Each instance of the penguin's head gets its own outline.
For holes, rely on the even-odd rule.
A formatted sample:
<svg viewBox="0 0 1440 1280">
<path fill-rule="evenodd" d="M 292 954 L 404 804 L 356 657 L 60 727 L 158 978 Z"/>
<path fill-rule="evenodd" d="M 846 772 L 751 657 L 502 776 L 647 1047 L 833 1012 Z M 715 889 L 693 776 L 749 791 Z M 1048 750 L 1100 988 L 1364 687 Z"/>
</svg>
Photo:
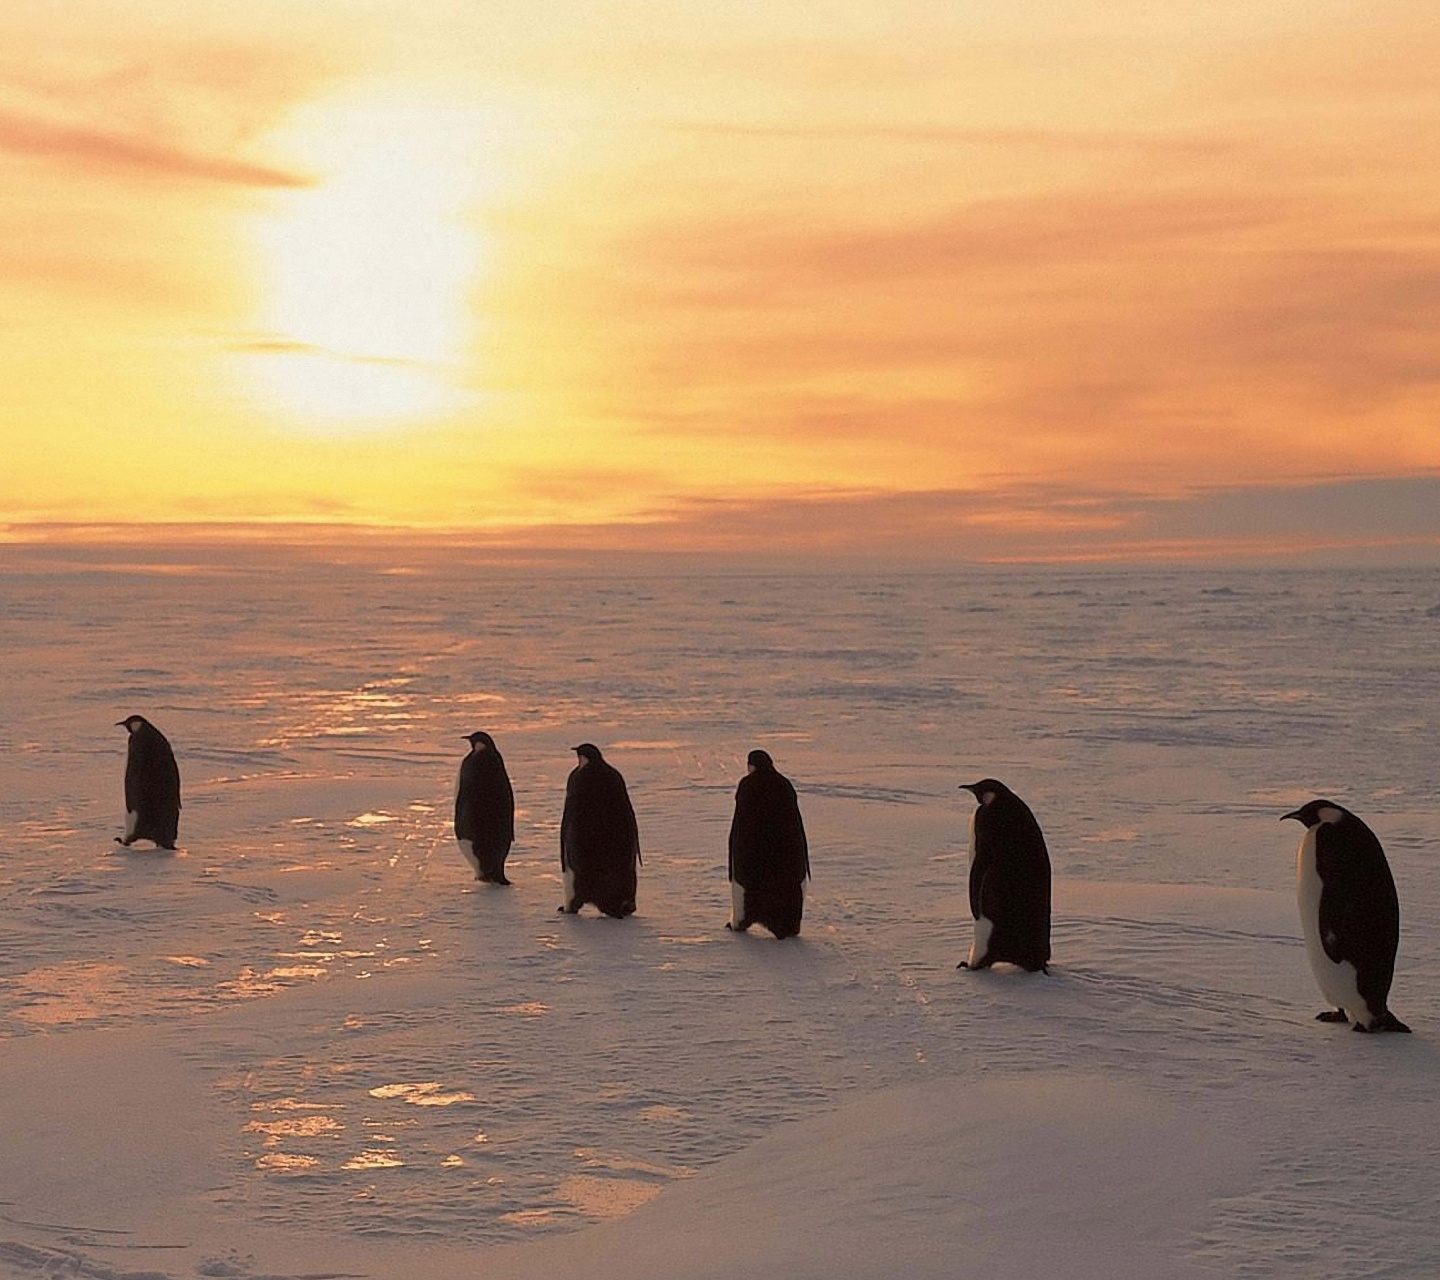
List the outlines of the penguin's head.
<svg viewBox="0 0 1440 1280">
<path fill-rule="evenodd" d="M 765 751 L 758 748 L 749 752 L 747 758 L 747 765 L 748 771 L 753 771 L 774 768 L 773 758 Z"/>
<path fill-rule="evenodd" d="M 1292 819 L 1299 821 L 1308 829 L 1324 824 L 1336 824 L 1349 815 L 1348 811 L 1334 802 L 1327 799 L 1315 799 L 1296 810 L 1281 816 L 1281 821 Z"/>
<path fill-rule="evenodd" d="M 580 766 L 593 762 L 597 762 L 603 759 L 599 748 L 590 743 L 583 743 L 572 748 L 580 759 Z"/>
<path fill-rule="evenodd" d="M 132 715 L 117 723 L 117 727 L 125 727 L 128 734 L 133 734 L 139 730 L 142 726 L 147 726 L 149 722 L 144 717 L 137 715 Z"/>
<path fill-rule="evenodd" d="M 960 789 L 964 789 L 973 793 L 979 805 L 984 806 L 993 802 L 998 796 L 1010 794 L 1008 788 L 1002 783 L 992 778 L 986 778 L 971 784 L 960 784 Z"/>
<path fill-rule="evenodd" d="M 478 731 L 464 736 L 464 740 L 468 741 L 473 749 L 478 750 L 495 749 L 495 742 L 489 733 Z"/>
</svg>

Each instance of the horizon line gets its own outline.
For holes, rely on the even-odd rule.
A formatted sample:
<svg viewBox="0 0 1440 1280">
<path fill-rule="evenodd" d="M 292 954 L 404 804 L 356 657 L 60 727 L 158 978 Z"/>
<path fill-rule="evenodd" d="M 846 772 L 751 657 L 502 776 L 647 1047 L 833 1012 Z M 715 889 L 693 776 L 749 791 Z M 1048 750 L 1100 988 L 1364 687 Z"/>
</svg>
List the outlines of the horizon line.
<svg viewBox="0 0 1440 1280">
<path fill-rule="evenodd" d="M 548 560 L 572 562 L 616 557 L 631 561 L 710 564 L 726 560 L 744 563 L 810 563 L 829 566 L 886 566 L 922 571 L 952 568 L 1209 568 L 1440 567 L 1440 538 L 1433 535 L 1263 538 L 1240 536 L 1191 539 L 1141 537 L 1059 549 L 981 549 L 959 545 L 937 551 L 933 541 L 893 542 L 869 550 L 831 542 L 776 541 L 760 544 L 695 537 L 692 531 L 677 529 L 673 543 L 665 546 L 654 522 L 605 525 L 543 525 L 494 529 L 471 525 L 430 525 L 325 519 L 238 519 L 113 521 L 43 520 L 0 521 L 0 552 L 23 549 L 172 549 L 177 551 L 271 546 L 298 551 L 382 549 L 468 552 L 503 561 Z"/>
</svg>

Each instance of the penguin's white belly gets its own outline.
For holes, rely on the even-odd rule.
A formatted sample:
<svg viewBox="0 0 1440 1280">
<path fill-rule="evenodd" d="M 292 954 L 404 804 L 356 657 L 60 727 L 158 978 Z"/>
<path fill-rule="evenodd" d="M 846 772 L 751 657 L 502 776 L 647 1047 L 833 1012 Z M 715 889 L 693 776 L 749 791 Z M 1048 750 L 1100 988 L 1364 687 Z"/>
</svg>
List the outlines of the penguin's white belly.
<svg viewBox="0 0 1440 1280">
<path fill-rule="evenodd" d="M 1350 961 L 1334 962 L 1326 953 L 1320 932 L 1319 917 L 1322 884 L 1316 865 L 1315 848 L 1316 830 L 1307 830 L 1302 840 L 1297 860 L 1297 876 L 1299 908 L 1309 961 L 1318 986 L 1326 1000 L 1334 1007 L 1343 1009 L 1352 1020 L 1369 1026 L 1373 1021 L 1373 1016 L 1357 989 L 1357 970 Z"/>
<path fill-rule="evenodd" d="M 967 961 L 967 965 L 973 968 L 980 963 L 988 951 L 990 938 L 993 931 L 993 922 L 983 916 L 975 918 L 974 937 Z"/>
<path fill-rule="evenodd" d="M 567 866 L 562 871 L 564 901 L 563 905 L 568 910 L 574 902 L 575 880 L 575 874 L 573 869 Z"/>
<path fill-rule="evenodd" d="M 127 840 L 133 839 L 138 823 L 139 815 L 138 811 L 127 811 L 124 838 Z"/>
<path fill-rule="evenodd" d="M 994 927 L 992 921 L 982 915 L 975 918 L 974 935 L 971 948 L 966 963 L 968 967 L 975 968 L 988 952 L 990 938 Z M 977 809 L 971 814 L 969 828 L 969 861 L 972 866 L 975 858 L 976 846 L 975 830 Z"/>
<path fill-rule="evenodd" d="M 459 839 L 457 843 L 462 854 L 478 875 L 480 871 L 479 861 L 474 851 L 473 841 L 469 839 Z"/>
<path fill-rule="evenodd" d="M 745 887 L 737 882 L 731 880 L 730 885 L 732 900 L 732 909 L 731 924 L 732 928 L 737 928 L 746 917 L 745 912 Z"/>
</svg>

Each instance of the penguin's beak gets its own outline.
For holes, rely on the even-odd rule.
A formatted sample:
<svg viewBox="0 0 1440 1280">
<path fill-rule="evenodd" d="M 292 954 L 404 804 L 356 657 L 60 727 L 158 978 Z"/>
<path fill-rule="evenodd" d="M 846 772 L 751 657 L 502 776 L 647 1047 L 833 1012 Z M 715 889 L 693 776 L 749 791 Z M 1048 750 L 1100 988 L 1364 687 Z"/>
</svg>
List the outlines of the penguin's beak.
<svg viewBox="0 0 1440 1280">
<path fill-rule="evenodd" d="M 115 727 L 127 727 L 126 721 L 121 721 L 119 722 L 115 722 Z"/>
<path fill-rule="evenodd" d="M 979 784 L 959 784 L 958 789 L 970 791 L 972 794 L 978 797 L 978 793 L 977 788 Z"/>
<path fill-rule="evenodd" d="M 1304 821 L 1300 812 L 1297 810 L 1285 814 L 1281 816 L 1280 821 L 1290 820 L 1292 819 L 1303 822 Z"/>
</svg>

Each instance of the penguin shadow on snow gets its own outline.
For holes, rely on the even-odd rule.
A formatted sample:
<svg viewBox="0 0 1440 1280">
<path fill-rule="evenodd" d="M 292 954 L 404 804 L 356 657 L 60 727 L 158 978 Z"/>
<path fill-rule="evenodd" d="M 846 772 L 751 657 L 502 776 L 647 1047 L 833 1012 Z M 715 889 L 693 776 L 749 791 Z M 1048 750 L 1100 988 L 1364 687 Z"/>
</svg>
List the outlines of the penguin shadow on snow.
<svg viewBox="0 0 1440 1280">
<path fill-rule="evenodd" d="M 608 916 L 594 908 L 588 906 L 575 913 L 555 911 L 553 924 L 545 923 L 564 936 L 573 944 L 576 951 L 600 958 L 633 963 L 642 963 L 659 956 L 661 932 L 656 924 L 638 913 L 622 918 Z"/>
<path fill-rule="evenodd" d="M 608 986 L 627 989 L 633 994 L 655 991 L 679 978 L 686 989 L 702 971 L 714 967 L 707 961 L 701 961 L 702 970 L 685 961 L 699 953 L 707 956 L 715 950 L 712 946 L 694 945 L 676 936 L 663 919 L 657 922 L 635 914 L 620 920 L 587 910 L 576 915 L 556 913 L 553 931 L 570 970 Z"/>
</svg>

